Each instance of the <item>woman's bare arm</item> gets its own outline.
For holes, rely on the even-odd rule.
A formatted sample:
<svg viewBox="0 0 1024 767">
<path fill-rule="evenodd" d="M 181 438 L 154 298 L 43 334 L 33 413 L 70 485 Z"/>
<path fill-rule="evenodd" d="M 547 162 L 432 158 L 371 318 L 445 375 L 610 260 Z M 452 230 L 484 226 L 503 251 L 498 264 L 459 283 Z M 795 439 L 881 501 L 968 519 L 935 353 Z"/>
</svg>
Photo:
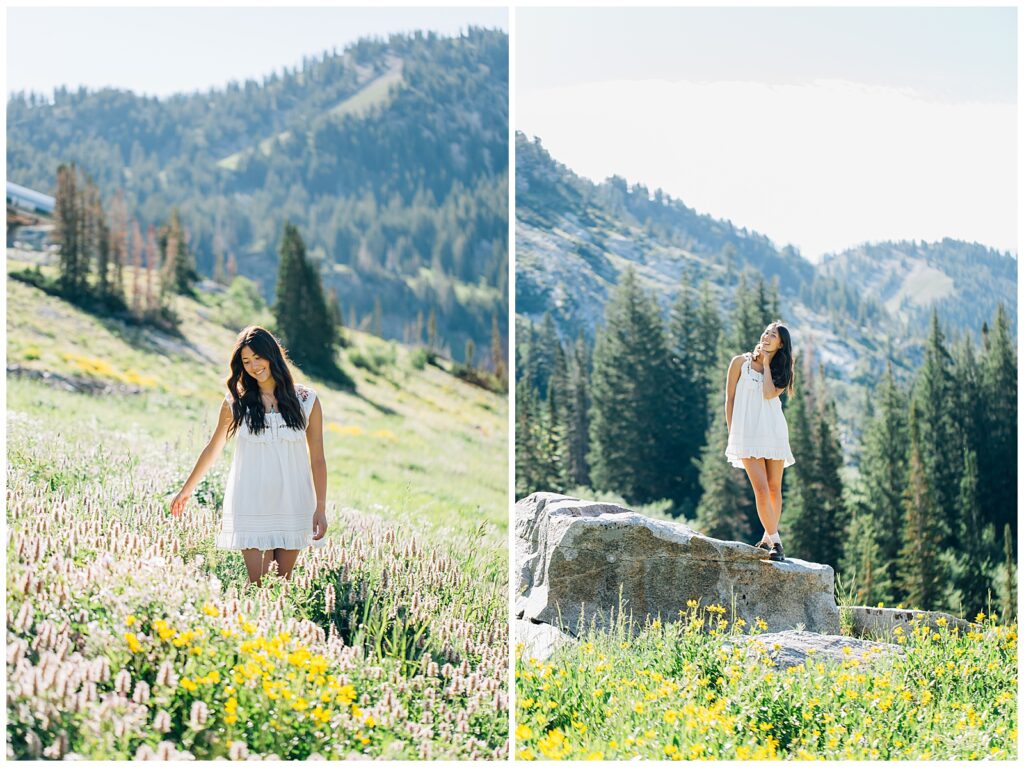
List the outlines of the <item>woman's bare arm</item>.
<svg viewBox="0 0 1024 767">
<path fill-rule="evenodd" d="M 735 390 L 739 377 L 742 368 L 743 356 L 740 355 L 733 358 L 727 371 L 725 409 L 728 431 L 731 431 L 731 424 L 735 395 Z"/>
<path fill-rule="evenodd" d="M 327 470 L 323 447 L 322 410 L 319 396 L 312 406 L 306 431 L 307 445 L 309 449 L 310 462 L 316 496 L 316 505 L 313 518 L 313 538 L 318 541 L 323 537 L 327 529 L 326 508 L 326 496 Z"/>
<path fill-rule="evenodd" d="M 775 388 L 770 367 L 772 357 L 762 353 L 762 362 L 764 366 L 764 372 L 762 386 L 762 392 L 764 400 L 769 400 L 777 397 L 785 391 L 785 388 Z"/>
<path fill-rule="evenodd" d="M 324 454 L 322 427 L 322 412 L 319 396 L 312 406 L 306 431 L 306 436 L 317 499 L 317 510 L 325 510 L 326 484 L 326 462 Z"/>
<path fill-rule="evenodd" d="M 187 500 L 210 467 L 214 464 L 219 457 L 227 440 L 227 431 L 232 421 L 232 413 L 231 408 L 225 400 L 221 404 L 218 421 L 213 434 L 197 460 L 193 469 L 181 490 L 172 502 L 171 507 L 172 514 L 176 516 L 182 512 Z"/>
</svg>

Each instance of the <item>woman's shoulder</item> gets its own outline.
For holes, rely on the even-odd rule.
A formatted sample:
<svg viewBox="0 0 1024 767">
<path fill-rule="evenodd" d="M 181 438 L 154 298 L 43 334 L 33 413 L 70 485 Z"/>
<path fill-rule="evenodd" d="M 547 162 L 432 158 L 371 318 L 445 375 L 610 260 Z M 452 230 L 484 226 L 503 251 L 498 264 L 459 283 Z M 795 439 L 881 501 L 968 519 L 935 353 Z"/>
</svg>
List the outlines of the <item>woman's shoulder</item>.
<svg viewBox="0 0 1024 767">
<path fill-rule="evenodd" d="M 316 397 L 316 391 L 310 386 L 305 384 L 297 383 L 295 385 L 296 394 L 300 400 L 300 401 L 305 403 L 311 399 Z"/>
</svg>

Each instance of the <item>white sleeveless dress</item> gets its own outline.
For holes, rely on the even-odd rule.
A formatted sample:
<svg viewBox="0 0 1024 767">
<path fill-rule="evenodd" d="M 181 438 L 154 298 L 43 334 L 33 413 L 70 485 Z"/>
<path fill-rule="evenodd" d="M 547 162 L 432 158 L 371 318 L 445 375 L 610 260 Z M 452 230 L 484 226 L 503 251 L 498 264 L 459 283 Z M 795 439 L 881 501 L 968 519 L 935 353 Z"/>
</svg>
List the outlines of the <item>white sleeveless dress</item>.
<svg viewBox="0 0 1024 767">
<path fill-rule="evenodd" d="M 784 468 L 793 465 L 795 461 L 790 448 L 787 424 L 779 396 L 766 401 L 763 396 L 763 373 L 759 373 L 750 367 L 752 355 L 749 351 L 745 356 L 739 378 L 736 384 L 731 424 L 725 455 L 731 464 L 738 468 L 744 468 L 741 458 L 758 457 L 785 461 Z"/>
<path fill-rule="evenodd" d="M 266 429 L 256 436 L 244 419 L 236 432 L 237 440 L 225 490 L 222 523 L 214 545 L 221 549 L 237 549 L 254 548 L 263 551 L 279 548 L 296 550 L 327 543 L 326 537 L 313 541 L 312 518 L 317 504 L 305 431 L 288 427 L 279 412 L 266 412 Z M 316 395 L 313 389 L 297 384 L 296 392 L 308 422 Z M 225 395 L 225 400 L 231 405 L 231 395 Z"/>
</svg>

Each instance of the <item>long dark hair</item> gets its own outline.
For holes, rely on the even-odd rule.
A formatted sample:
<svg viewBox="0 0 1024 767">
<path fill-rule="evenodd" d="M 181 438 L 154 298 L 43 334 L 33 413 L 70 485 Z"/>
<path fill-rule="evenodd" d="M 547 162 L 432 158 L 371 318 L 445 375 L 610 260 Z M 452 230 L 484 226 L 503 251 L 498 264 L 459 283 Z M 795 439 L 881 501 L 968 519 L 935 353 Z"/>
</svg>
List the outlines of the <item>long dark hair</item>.
<svg viewBox="0 0 1024 767">
<path fill-rule="evenodd" d="M 772 381 L 776 388 L 784 388 L 787 396 L 791 396 L 794 388 L 795 369 L 794 356 L 790 334 L 787 327 L 783 325 L 781 320 L 774 320 L 766 327 L 766 331 L 774 326 L 778 333 L 781 345 L 772 358 L 770 366 Z"/>
<path fill-rule="evenodd" d="M 245 371 L 241 358 L 242 348 L 248 346 L 257 355 L 269 363 L 269 371 L 275 382 L 275 394 L 279 410 L 288 427 L 298 429 L 306 429 L 306 418 L 295 391 L 295 385 L 288 364 L 285 350 L 274 336 L 263 327 L 252 325 L 243 329 L 236 338 L 230 361 L 231 373 L 225 382 L 232 399 L 232 422 L 228 429 L 227 437 L 231 438 L 240 426 L 243 418 L 247 420 L 250 430 L 257 435 L 266 427 L 264 406 L 257 381 Z"/>
</svg>

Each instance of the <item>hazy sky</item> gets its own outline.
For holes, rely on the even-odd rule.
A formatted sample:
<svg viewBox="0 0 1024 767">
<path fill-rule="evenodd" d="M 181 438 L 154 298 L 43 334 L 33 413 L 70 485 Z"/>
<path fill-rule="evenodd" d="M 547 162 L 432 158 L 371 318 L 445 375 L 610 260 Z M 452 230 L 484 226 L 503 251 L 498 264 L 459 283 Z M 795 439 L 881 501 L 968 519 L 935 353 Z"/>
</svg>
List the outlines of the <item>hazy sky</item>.
<svg viewBox="0 0 1024 767">
<path fill-rule="evenodd" d="M 336 46 L 340 50 L 360 37 L 424 29 L 452 35 L 471 25 L 508 29 L 507 11 L 503 8 L 328 8 L 324 7 L 296 8 L 139 8 L 135 7 L 75 8 L 7 8 L 7 91 L 32 90 L 49 94 L 56 85 L 99 87 L 114 86 L 152 95 L 165 96 L 173 93 L 221 87 L 231 80 L 260 79 L 266 74 L 300 64 L 303 56 L 317 55 Z"/>
<path fill-rule="evenodd" d="M 868 240 L 958 238 L 1016 252 L 1017 228 L 1016 8 L 753 8 L 565 9 L 519 8 L 516 17 L 517 92 L 516 128 L 541 139 L 553 156 L 583 176 L 597 180 L 616 174 L 666 191 L 698 210 L 762 232 L 781 246 L 791 242 L 809 259 Z"/>
</svg>

